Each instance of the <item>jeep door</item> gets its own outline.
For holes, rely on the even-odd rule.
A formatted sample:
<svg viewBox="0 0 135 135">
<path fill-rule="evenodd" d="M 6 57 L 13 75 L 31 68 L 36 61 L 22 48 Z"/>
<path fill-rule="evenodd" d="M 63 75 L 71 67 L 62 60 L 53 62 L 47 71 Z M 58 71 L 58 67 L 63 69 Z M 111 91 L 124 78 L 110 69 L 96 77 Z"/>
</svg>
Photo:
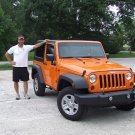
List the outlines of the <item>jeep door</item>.
<svg viewBox="0 0 135 135">
<path fill-rule="evenodd" d="M 47 43 L 45 52 L 44 67 L 44 72 L 46 83 L 47 85 L 56 90 L 57 86 L 58 73 L 57 68 L 57 67 L 55 59 L 55 49 L 54 44 L 48 44 Z M 54 56 L 54 60 L 49 60 L 47 57 L 47 55 L 52 56 L 53 55 Z"/>
</svg>

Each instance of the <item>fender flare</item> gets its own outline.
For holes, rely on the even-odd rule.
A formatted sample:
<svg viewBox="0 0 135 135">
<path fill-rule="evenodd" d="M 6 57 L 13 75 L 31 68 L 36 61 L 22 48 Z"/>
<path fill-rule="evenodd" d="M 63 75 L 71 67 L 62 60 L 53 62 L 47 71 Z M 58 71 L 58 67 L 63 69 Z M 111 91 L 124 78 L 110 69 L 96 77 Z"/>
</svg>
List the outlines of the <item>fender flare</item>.
<svg viewBox="0 0 135 135">
<path fill-rule="evenodd" d="M 70 83 L 74 90 L 83 89 L 88 89 L 88 85 L 86 79 L 81 76 L 68 73 L 61 75 L 59 78 L 57 89 L 58 91 L 61 90 L 61 81 L 63 80 L 64 81 L 68 81 L 66 82 Z"/>
<path fill-rule="evenodd" d="M 44 80 L 41 68 L 40 67 L 40 66 L 35 64 L 35 65 L 32 66 L 32 76 L 31 74 L 32 78 L 33 79 L 34 79 L 35 71 L 38 73 L 40 83 L 44 83 Z"/>
</svg>

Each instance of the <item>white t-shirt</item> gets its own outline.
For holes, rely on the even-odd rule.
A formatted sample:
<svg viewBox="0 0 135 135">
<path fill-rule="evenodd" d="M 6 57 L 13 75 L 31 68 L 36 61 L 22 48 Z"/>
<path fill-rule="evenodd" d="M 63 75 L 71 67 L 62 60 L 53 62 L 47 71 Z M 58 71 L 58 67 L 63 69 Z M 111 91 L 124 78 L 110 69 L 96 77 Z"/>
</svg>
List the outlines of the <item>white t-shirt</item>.
<svg viewBox="0 0 135 135">
<path fill-rule="evenodd" d="M 23 47 L 22 48 L 17 45 L 16 45 L 12 47 L 7 51 L 10 55 L 13 54 L 13 61 L 17 62 L 15 63 L 17 64 L 12 66 L 16 67 L 28 67 L 28 56 L 29 50 L 30 52 L 33 48 L 33 45 L 23 45 Z"/>
</svg>

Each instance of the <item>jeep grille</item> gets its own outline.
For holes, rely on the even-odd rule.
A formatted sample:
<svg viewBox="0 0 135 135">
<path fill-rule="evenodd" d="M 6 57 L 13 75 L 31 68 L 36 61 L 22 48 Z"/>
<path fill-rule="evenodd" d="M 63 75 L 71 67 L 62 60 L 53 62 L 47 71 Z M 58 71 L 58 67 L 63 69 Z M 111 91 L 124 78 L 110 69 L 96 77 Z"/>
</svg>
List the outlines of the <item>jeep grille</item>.
<svg viewBox="0 0 135 135">
<path fill-rule="evenodd" d="M 107 88 L 116 87 L 120 87 L 125 86 L 125 74 L 123 73 L 119 74 L 111 74 L 103 75 L 99 75 L 100 84 L 100 88 Z"/>
</svg>

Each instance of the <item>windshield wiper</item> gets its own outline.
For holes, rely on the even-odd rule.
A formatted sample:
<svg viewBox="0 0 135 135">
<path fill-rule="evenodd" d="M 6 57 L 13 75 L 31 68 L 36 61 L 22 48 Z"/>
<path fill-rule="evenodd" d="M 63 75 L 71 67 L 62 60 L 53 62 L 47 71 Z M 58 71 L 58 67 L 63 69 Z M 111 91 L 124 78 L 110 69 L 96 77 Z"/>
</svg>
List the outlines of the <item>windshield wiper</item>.
<svg viewBox="0 0 135 135">
<path fill-rule="evenodd" d="M 83 56 L 79 58 L 94 58 L 98 60 L 99 60 L 101 59 L 91 56 Z"/>
<path fill-rule="evenodd" d="M 68 56 L 70 57 L 61 57 L 64 58 L 73 58 L 83 62 L 83 61 L 80 56 L 78 59 L 78 57 L 74 57 Z"/>
</svg>

